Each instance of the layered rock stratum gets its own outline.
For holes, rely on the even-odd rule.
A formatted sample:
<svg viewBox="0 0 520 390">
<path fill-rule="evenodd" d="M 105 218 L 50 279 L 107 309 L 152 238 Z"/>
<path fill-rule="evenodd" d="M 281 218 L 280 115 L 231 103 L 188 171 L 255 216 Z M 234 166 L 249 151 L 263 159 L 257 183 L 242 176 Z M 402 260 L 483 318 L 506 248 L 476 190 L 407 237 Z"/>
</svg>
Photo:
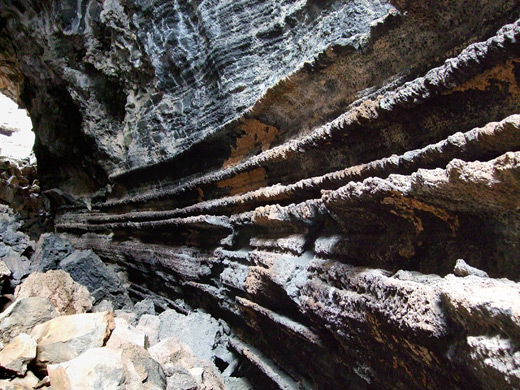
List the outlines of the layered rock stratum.
<svg viewBox="0 0 520 390">
<path fill-rule="evenodd" d="M 185 312 L 201 307 L 230 327 L 229 347 L 241 358 L 240 368 L 258 388 L 369 389 L 520 388 L 519 316 L 520 176 L 520 7 L 517 1 L 500 0 L 428 1 L 382 0 L 323 1 L 315 0 L 268 1 L 110 0 L 0 1 L 0 88 L 28 109 L 34 126 L 40 185 L 46 197 L 52 201 L 56 228 L 78 248 L 94 251 L 109 266 L 123 274 L 132 299 L 152 298 L 157 306 Z M 218 368 L 234 370 L 229 361 Z"/>
</svg>

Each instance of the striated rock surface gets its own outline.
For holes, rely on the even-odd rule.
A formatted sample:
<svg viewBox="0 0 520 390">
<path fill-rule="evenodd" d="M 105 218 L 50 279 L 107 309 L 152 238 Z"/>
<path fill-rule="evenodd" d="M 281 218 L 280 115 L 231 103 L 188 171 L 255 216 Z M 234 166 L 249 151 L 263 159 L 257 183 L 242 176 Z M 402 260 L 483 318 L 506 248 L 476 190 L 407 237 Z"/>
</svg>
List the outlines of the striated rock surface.
<svg viewBox="0 0 520 390">
<path fill-rule="evenodd" d="M 520 165 L 520 7 L 517 1 L 326 1 L 308 0 L 278 1 L 104 0 L 29 2 L 0 0 L 0 88 L 28 108 L 34 125 L 40 184 L 56 215 L 55 229 L 78 248 L 95 252 L 75 252 L 55 262 L 95 292 L 117 295 L 127 286 L 133 300 L 153 299 L 159 318 L 143 306 L 136 329 L 147 329 L 152 344 L 172 335 L 164 318 L 175 327 L 198 308 L 209 312 L 223 328 L 192 339 L 196 355 L 197 341 L 225 339 L 234 356 L 207 351 L 225 379 L 247 376 L 256 388 L 307 389 L 478 389 L 519 387 Z M 165 373 L 171 386 L 199 386 L 200 366 Z M 25 257 L 31 252 L 29 242 L 3 226 L 0 238 L 14 251 Z M 88 276 L 92 263 L 110 280 L 101 287 L 89 287 Z"/>
</svg>

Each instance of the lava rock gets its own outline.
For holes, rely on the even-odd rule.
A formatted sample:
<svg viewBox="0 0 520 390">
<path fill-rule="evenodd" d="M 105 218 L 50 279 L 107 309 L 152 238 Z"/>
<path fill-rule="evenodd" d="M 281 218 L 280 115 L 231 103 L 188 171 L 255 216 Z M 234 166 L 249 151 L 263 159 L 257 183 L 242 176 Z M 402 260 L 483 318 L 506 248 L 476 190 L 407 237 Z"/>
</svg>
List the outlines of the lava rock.
<svg viewBox="0 0 520 390">
<path fill-rule="evenodd" d="M 5 262 L 0 260 L 0 288 L 1 288 L 4 282 L 11 276 L 11 272 L 10 270 L 5 263 Z"/>
<path fill-rule="evenodd" d="M 52 388 L 63 389 L 74 389 L 97 390 L 101 388 L 115 390 L 164 390 L 166 386 L 166 380 L 160 365 L 150 357 L 146 350 L 136 347 L 122 350 L 105 347 L 89 349 L 79 356 L 69 361 L 48 367 L 49 376 Z"/>
<path fill-rule="evenodd" d="M 148 348 L 148 341 L 147 337 L 145 333 L 137 329 L 122 318 L 115 317 L 115 328 L 109 338 L 106 344 L 107 347 L 116 348 L 123 348 L 129 345 L 136 345 L 142 348 Z"/>
<path fill-rule="evenodd" d="M 458 276 L 463 277 L 471 275 L 480 277 L 487 278 L 489 277 L 487 273 L 484 271 L 478 269 L 469 265 L 462 259 L 458 259 L 454 268 L 454 274 Z"/>
<path fill-rule="evenodd" d="M 42 272 L 43 273 L 49 270 L 57 269 L 61 260 L 62 260 L 74 251 L 72 244 L 62 236 L 52 233 L 46 233 L 41 235 L 36 245 L 36 249 L 31 259 L 32 271 Z"/>
<path fill-rule="evenodd" d="M 221 337 L 224 333 L 221 326 L 218 321 L 211 316 L 201 312 L 195 312 L 185 315 L 172 310 L 167 310 L 159 315 L 160 323 L 158 337 L 160 341 L 173 337 L 190 347 L 197 358 L 205 360 L 212 360 L 214 354 L 214 350 L 218 345 Z"/>
<path fill-rule="evenodd" d="M 46 368 L 47 364 L 52 364 L 64 362 L 73 359 L 89 349 L 94 348 L 102 347 L 110 335 L 115 326 L 113 312 L 102 312 L 100 313 L 89 313 L 58 317 L 37 326 L 31 331 L 31 336 L 38 342 L 38 351 L 36 359 L 36 365 L 40 371 L 44 372 Z"/>
<path fill-rule="evenodd" d="M 21 333 L 30 333 L 34 326 L 43 323 L 57 317 L 59 313 L 49 300 L 43 297 L 30 297 L 17 300 L 2 313 L 0 315 L 0 336 L 2 341 L 6 343 Z"/>
<path fill-rule="evenodd" d="M 16 252 L 11 250 L 9 254 L 2 259 L 11 272 L 10 284 L 11 288 L 15 288 L 30 274 L 31 264 L 28 258 L 21 255 Z"/>
<path fill-rule="evenodd" d="M 85 313 L 92 309 L 92 298 L 87 288 L 74 281 L 69 274 L 62 270 L 51 270 L 44 273 L 33 273 L 20 285 L 15 290 L 15 299 L 36 296 L 45 297 L 49 299 L 61 315 L 67 315 Z"/>
<path fill-rule="evenodd" d="M 24 333 L 22 333 L 11 340 L 11 342 L 5 346 L 3 350 L 0 351 L 0 367 L 12 372 L 19 376 L 24 376 L 27 370 L 27 366 L 36 356 L 37 343 L 32 337 Z"/>
<path fill-rule="evenodd" d="M 111 301 L 116 309 L 122 308 L 126 306 L 131 306 L 132 304 L 127 292 L 116 273 L 106 266 L 100 258 L 91 250 L 75 251 L 59 262 L 59 267 L 68 273 L 77 282 L 87 287 L 94 299 L 94 303 L 98 303 L 105 299 Z"/>
<path fill-rule="evenodd" d="M 37 387 L 39 380 L 32 372 L 28 371 L 23 378 L 18 377 L 8 380 L 4 379 L 0 380 L 0 389 L 5 390 L 32 390 L 40 387 Z"/>
<path fill-rule="evenodd" d="M 151 315 L 155 315 L 155 306 L 153 300 L 149 298 L 148 298 L 136 303 L 134 306 L 134 311 L 136 314 L 136 322 L 137 320 L 138 322 L 142 315 L 146 314 Z"/>
</svg>

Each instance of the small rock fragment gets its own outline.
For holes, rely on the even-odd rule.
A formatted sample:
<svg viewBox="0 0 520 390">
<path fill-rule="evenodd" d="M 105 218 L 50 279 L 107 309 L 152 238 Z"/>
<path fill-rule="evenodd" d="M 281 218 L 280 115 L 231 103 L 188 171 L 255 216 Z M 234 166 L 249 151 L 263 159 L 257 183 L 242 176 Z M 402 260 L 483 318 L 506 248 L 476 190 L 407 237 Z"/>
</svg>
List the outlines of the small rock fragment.
<svg viewBox="0 0 520 390">
<path fill-rule="evenodd" d="M 469 265 L 462 259 L 458 259 L 454 268 L 454 274 L 458 276 L 463 277 L 471 275 L 480 277 L 485 278 L 489 278 L 488 274 L 484 271 L 478 269 Z"/>
</svg>

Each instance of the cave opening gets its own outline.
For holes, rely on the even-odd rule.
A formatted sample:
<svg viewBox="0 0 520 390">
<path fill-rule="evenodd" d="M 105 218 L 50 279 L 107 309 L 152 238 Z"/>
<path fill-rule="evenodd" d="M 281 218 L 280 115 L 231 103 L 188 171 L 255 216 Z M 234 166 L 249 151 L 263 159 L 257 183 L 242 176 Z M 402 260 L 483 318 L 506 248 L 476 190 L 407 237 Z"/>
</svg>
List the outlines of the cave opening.
<svg viewBox="0 0 520 390">
<path fill-rule="evenodd" d="M 33 151 L 35 137 L 32 129 L 32 122 L 26 110 L 19 108 L 17 104 L 6 95 L 0 93 L 0 156 L 20 160 L 26 160 L 32 164 L 37 163 Z"/>
</svg>

